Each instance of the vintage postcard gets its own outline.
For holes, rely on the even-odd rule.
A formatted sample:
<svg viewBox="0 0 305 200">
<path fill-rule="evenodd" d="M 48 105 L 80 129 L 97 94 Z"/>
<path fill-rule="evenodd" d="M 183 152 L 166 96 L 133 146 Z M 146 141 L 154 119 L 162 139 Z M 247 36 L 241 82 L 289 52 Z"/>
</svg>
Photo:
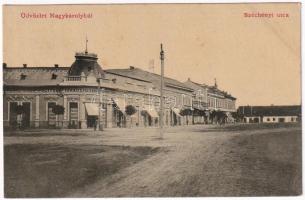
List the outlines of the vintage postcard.
<svg viewBox="0 0 305 200">
<path fill-rule="evenodd" d="M 3 5 L 3 65 L 2 69 L 3 99 L 3 114 L 4 198 L 114 197 L 223 197 L 302 196 L 301 35 L 301 3 L 238 3 L 222 4 L 187 3 L 183 4 L 115 4 L 49 5 Z"/>
</svg>

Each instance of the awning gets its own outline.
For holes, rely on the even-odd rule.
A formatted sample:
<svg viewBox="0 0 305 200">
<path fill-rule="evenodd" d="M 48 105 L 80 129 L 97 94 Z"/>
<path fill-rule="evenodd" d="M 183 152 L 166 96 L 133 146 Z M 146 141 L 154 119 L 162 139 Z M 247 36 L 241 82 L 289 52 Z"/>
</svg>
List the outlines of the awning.
<svg viewBox="0 0 305 200">
<path fill-rule="evenodd" d="M 172 110 L 176 115 L 181 117 L 180 113 L 180 109 L 176 108 L 172 108 Z"/>
<path fill-rule="evenodd" d="M 113 100 L 117 107 L 121 112 L 125 114 L 125 110 L 126 106 L 125 99 L 119 98 L 114 98 Z"/>
<path fill-rule="evenodd" d="M 97 116 L 99 115 L 98 110 L 99 112 L 98 105 L 97 103 L 85 103 L 85 107 L 88 115 L 91 116 Z"/>
<path fill-rule="evenodd" d="M 153 106 L 145 105 L 144 108 L 144 110 L 148 112 L 149 115 L 153 118 L 158 118 L 159 116 L 157 112 Z"/>
</svg>

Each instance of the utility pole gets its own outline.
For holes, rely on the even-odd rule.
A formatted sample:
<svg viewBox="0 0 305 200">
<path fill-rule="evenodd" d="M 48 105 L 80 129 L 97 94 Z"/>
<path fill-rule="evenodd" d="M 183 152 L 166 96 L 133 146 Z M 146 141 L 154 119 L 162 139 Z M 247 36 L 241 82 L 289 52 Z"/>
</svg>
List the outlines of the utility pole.
<svg viewBox="0 0 305 200">
<path fill-rule="evenodd" d="M 86 45 L 85 54 L 89 53 L 88 52 L 87 46 L 88 42 L 87 35 L 86 36 Z"/>
<path fill-rule="evenodd" d="M 103 127 L 101 125 L 101 87 L 100 82 L 101 80 L 99 76 L 98 81 L 98 99 L 99 97 L 98 104 L 98 108 L 99 110 L 98 115 L 99 113 L 98 118 L 98 129 L 99 131 L 103 131 Z"/>
<path fill-rule="evenodd" d="M 160 139 L 164 138 L 163 137 L 163 124 L 164 108 L 164 99 L 163 95 L 164 96 L 163 92 L 164 82 L 164 55 L 163 46 L 161 42 L 160 61 L 161 59 L 161 89 L 160 106 Z"/>
</svg>

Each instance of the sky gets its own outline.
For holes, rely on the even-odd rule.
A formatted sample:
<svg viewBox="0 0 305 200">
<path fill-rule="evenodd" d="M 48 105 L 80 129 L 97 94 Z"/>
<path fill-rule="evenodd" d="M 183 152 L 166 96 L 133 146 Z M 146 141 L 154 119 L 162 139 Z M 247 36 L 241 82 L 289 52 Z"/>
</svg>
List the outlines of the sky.
<svg viewBox="0 0 305 200">
<path fill-rule="evenodd" d="M 300 39 L 300 3 L 248 3 L 246 4 L 178 4 L 92 5 L 4 6 L 3 15 L 3 60 L 10 67 L 18 67 L 25 63 L 29 66 L 53 66 L 57 64 L 61 66 L 71 66 L 74 60 L 74 52 L 85 51 L 86 36 L 88 40 L 88 51 L 98 54 L 99 62 L 104 69 L 123 68 L 133 66 L 160 73 L 160 43 L 163 43 L 165 54 L 165 75 L 183 82 L 189 78 L 195 82 L 213 85 L 216 78 L 219 89 L 227 91 L 237 98 L 237 105 L 288 105 L 301 103 L 301 74 Z M 48 17 L 50 13 L 61 14 L 74 14 L 81 13 L 92 14 L 92 18 L 86 19 L 56 19 Z M 245 17 L 244 13 L 271 13 L 274 17 Z M 22 13 L 29 14 L 46 14 L 47 18 L 22 18 Z M 279 12 L 286 17 L 278 17 Z"/>
</svg>

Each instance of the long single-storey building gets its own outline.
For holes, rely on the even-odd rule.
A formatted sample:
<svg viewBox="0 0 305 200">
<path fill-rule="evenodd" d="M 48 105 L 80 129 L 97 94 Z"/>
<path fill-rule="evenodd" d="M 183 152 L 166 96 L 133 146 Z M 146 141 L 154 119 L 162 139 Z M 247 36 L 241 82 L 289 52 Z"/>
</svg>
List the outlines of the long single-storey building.
<svg viewBox="0 0 305 200">
<path fill-rule="evenodd" d="M 243 116 L 243 122 L 248 123 L 276 123 L 299 122 L 301 119 L 301 106 L 299 105 L 277 106 L 271 105 L 273 106 L 240 106 L 237 111 L 237 113 L 241 116 Z"/>
</svg>

